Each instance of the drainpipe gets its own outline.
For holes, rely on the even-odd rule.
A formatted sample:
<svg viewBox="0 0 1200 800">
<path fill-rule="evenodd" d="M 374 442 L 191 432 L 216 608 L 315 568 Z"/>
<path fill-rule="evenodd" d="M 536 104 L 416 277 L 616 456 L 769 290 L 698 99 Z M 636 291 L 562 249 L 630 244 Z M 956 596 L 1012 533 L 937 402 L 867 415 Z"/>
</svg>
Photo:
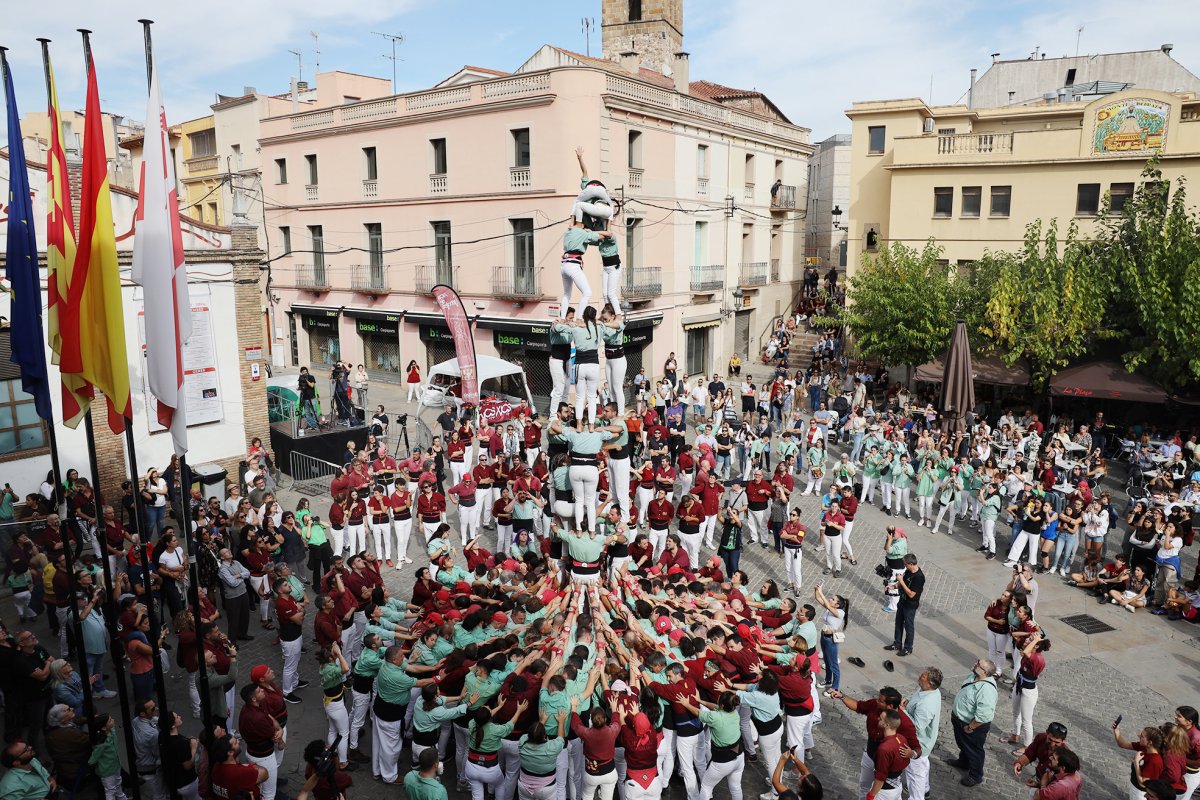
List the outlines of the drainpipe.
<svg viewBox="0 0 1200 800">
<path fill-rule="evenodd" d="M 974 109 L 974 88 L 976 80 L 977 70 L 973 67 L 970 71 L 970 86 L 968 92 L 968 109 Z"/>
</svg>

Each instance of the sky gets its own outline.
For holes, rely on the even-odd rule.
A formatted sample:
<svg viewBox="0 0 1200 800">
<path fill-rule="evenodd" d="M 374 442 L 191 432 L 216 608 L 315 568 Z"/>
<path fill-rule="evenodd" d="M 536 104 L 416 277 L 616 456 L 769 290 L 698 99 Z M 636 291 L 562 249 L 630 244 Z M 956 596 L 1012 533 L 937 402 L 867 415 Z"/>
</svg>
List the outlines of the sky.
<svg viewBox="0 0 1200 800">
<path fill-rule="evenodd" d="M 49 37 L 62 106 L 83 109 L 84 75 L 79 27 L 90 28 L 103 109 L 141 120 L 145 116 L 146 89 L 140 17 L 154 19 L 153 33 L 168 119 L 173 123 L 207 114 L 216 94 L 239 95 L 245 85 L 267 93 L 283 93 L 299 68 L 293 50 L 301 52 L 304 77 L 311 80 L 319 57 L 321 71 L 337 69 L 386 77 L 392 76 L 391 43 L 375 33 L 403 34 L 395 66 L 399 91 L 427 88 L 467 64 L 511 71 L 546 42 L 582 52 L 587 48 L 581 22 L 586 16 L 595 20 L 590 52 L 600 53 L 599 0 L 522 0 L 516 4 L 469 0 L 390 0 L 386 2 L 307 0 L 207 0 L 186 3 L 160 0 L 51 0 L 44 6 L 24 2 L 4 14 L 0 45 L 7 47 L 21 112 L 46 109 L 38 37 Z M 1160 0 L 1151 7 L 1125 0 L 1024 0 L 945 2 L 941 0 L 859 0 L 813 3 L 802 0 L 684 0 L 684 46 L 691 54 L 691 77 L 765 92 L 794 123 L 813 129 L 813 142 L 850 130 L 844 112 L 853 101 L 913 96 L 947 104 L 964 98 L 972 66 L 984 72 L 994 51 L 1006 58 L 1024 58 L 1037 47 L 1053 56 L 1069 55 L 1080 54 L 1157 48 L 1165 42 L 1176 42 L 1173 58 L 1200 74 L 1200 19 L 1193 0 Z"/>
</svg>

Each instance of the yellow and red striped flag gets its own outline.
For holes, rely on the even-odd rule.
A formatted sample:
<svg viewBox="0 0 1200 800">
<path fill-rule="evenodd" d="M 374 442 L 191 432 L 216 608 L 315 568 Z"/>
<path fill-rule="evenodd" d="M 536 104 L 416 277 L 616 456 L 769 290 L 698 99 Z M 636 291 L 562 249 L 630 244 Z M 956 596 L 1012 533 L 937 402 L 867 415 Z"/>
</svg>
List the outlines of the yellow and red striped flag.
<svg viewBox="0 0 1200 800">
<path fill-rule="evenodd" d="M 88 77 L 84 140 L 79 233 L 75 257 L 67 284 L 66 300 L 59 314 L 59 332 L 61 339 L 60 369 L 64 375 L 75 375 L 87 382 L 89 394 L 93 387 L 103 392 L 107 399 L 109 428 L 119 434 L 132 419 L 128 357 L 126 345 L 120 280 L 98 88 L 94 63 Z"/>
<path fill-rule="evenodd" d="M 54 75 L 47 53 L 47 67 L 49 74 L 49 91 L 48 114 L 50 122 L 50 146 L 47 157 L 47 263 L 48 331 L 53 363 L 60 364 L 62 347 L 59 318 L 68 293 L 68 281 L 76 254 L 75 232 L 60 114 Z M 64 422 L 72 428 L 76 427 L 90 406 L 91 391 L 78 375 L 61 374 L 63 413 Z"/>
</svg>

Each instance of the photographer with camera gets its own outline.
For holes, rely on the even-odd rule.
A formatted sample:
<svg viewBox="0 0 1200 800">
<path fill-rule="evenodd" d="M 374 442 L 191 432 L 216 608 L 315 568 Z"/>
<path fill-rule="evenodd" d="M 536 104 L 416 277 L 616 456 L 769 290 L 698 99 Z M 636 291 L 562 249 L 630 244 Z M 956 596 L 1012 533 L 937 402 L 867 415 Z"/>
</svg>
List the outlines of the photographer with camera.
<svg viewBox="0 0 1200 800">
<path fill-rule="evenodd" d="M 346 797 L 346 791 L 353 783 L 352 777 L 338 766 L 337 750 L 342 738 L 340 733 L 329 746 L 321 739 L 310 741 L 303 751 L 306 781 L 297 796 L 296 800 L 341 800 Z M 418 797 L 409 790 L 409 798 Z M 441 796 L 446 797 L 444 788 Z"/>
</svg>

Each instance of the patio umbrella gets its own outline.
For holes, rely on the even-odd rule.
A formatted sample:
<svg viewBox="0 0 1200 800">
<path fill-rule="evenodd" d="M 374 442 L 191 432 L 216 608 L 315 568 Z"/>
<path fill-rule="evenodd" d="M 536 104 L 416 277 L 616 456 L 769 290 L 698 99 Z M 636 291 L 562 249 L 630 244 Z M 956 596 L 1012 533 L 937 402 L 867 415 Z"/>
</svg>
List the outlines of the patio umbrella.
<svg viewBox="0 0 1200 800">
<path fill-rule="evenodd" d="M 941 387 L 940 406 L 944 415 L 946 430 L 950 433 L 967 433 L 969 429 L 969 416 L 975 405 L 972 363 L 966 323 L 960 319 L 956 324 L 944 362 L 945 366 Z"/>
</svg>

